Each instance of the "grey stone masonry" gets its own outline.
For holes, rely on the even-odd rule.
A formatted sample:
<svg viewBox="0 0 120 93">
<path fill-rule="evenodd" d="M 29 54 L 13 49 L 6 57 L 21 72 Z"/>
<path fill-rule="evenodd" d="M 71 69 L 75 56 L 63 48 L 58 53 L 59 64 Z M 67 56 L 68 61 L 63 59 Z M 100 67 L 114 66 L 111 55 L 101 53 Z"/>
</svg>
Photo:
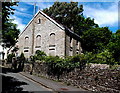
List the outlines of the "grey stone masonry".
<svg viewBox="0 0 120 93">
<path fill-rule="evenodd" d="M 36 50 L 40 50 L 45 52 L 47 55 L 56 56 L 64 57 L 65 56 L 70 56 L 81 53 L 81 51 L 80 40 L 75 38 L 74 39 L 75 34 L 70 32 L 70 31 L 66 29 L 62 26 L 59 24 L 54 20 L 41 11 L 38 11 L 36 14 L 28 24 L 25 28 L 23 32 L 19 35 L 18 43 L 17 44 L 19 48 L 18 54 L 24 53 L 26 58 L 30 57 L 30 56 L 35 54 Z M 69 39 L 73 38 L 72 39 L 72 40 Z M 66 32 L 67 30 L 67 34 Z"/>
</svg>

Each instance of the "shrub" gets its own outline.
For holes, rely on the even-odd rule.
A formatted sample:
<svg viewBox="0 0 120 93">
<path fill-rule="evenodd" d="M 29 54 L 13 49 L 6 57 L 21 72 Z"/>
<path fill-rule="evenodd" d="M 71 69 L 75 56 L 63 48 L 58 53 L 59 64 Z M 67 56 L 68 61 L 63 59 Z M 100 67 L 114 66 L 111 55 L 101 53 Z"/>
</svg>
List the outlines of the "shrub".
<svg viewBox="0 0 120 93">
<path fill-rule="evenodd" d="M 76 62 L 80 62 L 80 55 L 74 55 L 76 56 L 72 56 L 71 61 L 71 62 L 76 63 Z"/>
<path fill-rule="evenodd" d="M 57 76 L 59 80 L 59 76 L 62 74 L 63 70 L 62 66 L 63 60 L 63 59 L 57 56 L 47 56 L 45 60 L 46 64 L 47 62 L 48 68 L 48 75 L 57 75 Z"/>
<path fill-rule="evenodd" d="M 103 64 L 114 65 L 115 63 L 115 61 L 113 57 L 112 58 L 112 53 L 107 50 L 104 50 L 104 51 L 97 54 L 87 53 L 85 54 L 87 59 L 87 63 L 98 63 Z"/>
<path fill-rule="evenodd" d="M 13 52 L 11 55 L 10 53 L 7 57 L 7 61 L 8 63 L 12 63 L 12 58 L 16 56 L 15 55 Z"/>
<path fill-rule="evenodd" d="M 64 66 L 66 69 L 67 70 L 72 70 L 77 67 L 79 67 L 80 61 L 80 56 L 79 55 L 75 55 L 75 56 L 70 57 L 72 56 L 68 57 L 67 56 L 65 60 L 64 58 Z"/>
<path fill-rule="evenodd" d="M 18 62 L 19 66 L 18 64 L 18 70 L 22 71 L 24 67 L 24 64 L 26 61 L 24 54 L 25 53 L 21 53 L 21 54 L 18 58 Z"/>
<path fill-rule="evenodd" d="M 64 59 L 57 56 L 47 56 L 45 62 L 47 63 L 48 67 L 48 74 L 50 74 L 59 75 L 63 73 L 63 71 L 70 71 L 74 69 L 75 68 L 80 68 L 80 69 L 84 68 L 86 63 L 86 59 L 82 57 L 86 57 L 83 55 L 76 55 L 74 56 L 70 57 L 72 56 L 69 57 L 69 56 Z"/>
<path fill-rule="evenodd" d="M 104 51 L 98 54 L 97 53 L 97 58 L 99 61 L 99 63 L 104 64 L 114 65 L 115 63 L 115 61 L 113 57 L 112 58 L 112 53 L 107 50 L 104 50 Z"/>
<path fill-rule="evenodd" d="M 21 53 L 20 57 L 19 57 L 21 61 L 25 61 L 25 58 L 24 53 Z"/>
<path fill-rule="evenodd" d="M 45 59 L 46 54 L 42 51 L 38 50 L 36 51 L 34 56 L 35 60 L 40 60 L 40 61 Z"/>
</svg>

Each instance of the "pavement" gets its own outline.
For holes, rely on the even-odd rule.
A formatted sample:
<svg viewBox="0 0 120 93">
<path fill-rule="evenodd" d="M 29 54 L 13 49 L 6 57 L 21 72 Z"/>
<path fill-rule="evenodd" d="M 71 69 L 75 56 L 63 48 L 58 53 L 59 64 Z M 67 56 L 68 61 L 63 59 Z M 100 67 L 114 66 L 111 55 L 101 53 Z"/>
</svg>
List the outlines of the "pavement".
<svg viewBox="0 0 120 93">
<path fill-rule="evenodd" d="M 38 83 L 38 84 L 43 86 L 44 87 L 53 91 L 53 93 L 92 93 L 89 91 L 81 88 L 77 88 L 73 86 L 68 85 L 70 86 L 68 86 L 65 84 L 64 83 L 55 81 L 41 77 L 39 77 L 35 75 L 30 75 L 29 73 L 23 72 L 20 72 L 15 74 L 19 74 L 22 75 L 22 76 L 27 78 L 32 81 Z M 0 64 L 0 67 L 4 67 L 5 66 L 1 66 Z M 39 93 L 38 91 L 37 93 Z"/>
<path fill-rule="evenodd" d="M 0 74 L 0 79 L 2 79 L 2 82 L 1 80 L 0 85 L 3 87 L 0 87 L 0 93 L 22 93 L 20 92 L 24 93 L 22 92 L 29 93 L 44 93 L 42 92 L 49 93 L 53 93 L 53 90 L 45 87 L 42 85 L 38 83 L 37 83 L 30 79 L 20 74 L 21 73 L 14 72 L 10 69 L 9 68 L 1 67 L 0 68 L 2 68 L 2 72 Z"/>
<path fill-rule="evenodd" d="M 90 91 L 82 89 L 83 88 L 77 88 L 73 86 L 68 86 L 60 82 L 58 82 L 44 78 L 33 75 L 28 74 L 30 73 L 20 72 L 20 74 L 32 80 L 37 83 L 38 83 L 47 88 L 51 89 L 56 93 L 72 93 L 70 92 L 75 93 L 92 93 Z"/>
</svg>

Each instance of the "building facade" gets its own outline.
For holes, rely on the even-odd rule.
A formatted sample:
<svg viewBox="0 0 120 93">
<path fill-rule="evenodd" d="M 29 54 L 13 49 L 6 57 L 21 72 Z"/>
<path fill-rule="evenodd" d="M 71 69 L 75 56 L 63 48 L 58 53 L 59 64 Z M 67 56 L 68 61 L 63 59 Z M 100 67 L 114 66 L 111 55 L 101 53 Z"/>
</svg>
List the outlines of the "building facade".
<svg viewBox="0 0 120 93">
<path fill-rule="evenodd" d="M 18 52 L 19 56 L 21 53 L 24 53 L 26 58 L 30 57 L 30 56 L 35 54 L 36 50 L 40 50 L 45 52 L 47 55 L 56 56 L 64 57 L 65 56 L 72 56 L 76 54 L 80 54 L 82 50 L 80 42 L 80 37 L 72 31 L 69 29 L 59 24 L 54 20 L 41 11 L 38 11 L 34 17 L 32 19 L 27 25 L 24 30 L 19 36 L 17 44 L 18 48 L 19 48 Z"/>
</svg>

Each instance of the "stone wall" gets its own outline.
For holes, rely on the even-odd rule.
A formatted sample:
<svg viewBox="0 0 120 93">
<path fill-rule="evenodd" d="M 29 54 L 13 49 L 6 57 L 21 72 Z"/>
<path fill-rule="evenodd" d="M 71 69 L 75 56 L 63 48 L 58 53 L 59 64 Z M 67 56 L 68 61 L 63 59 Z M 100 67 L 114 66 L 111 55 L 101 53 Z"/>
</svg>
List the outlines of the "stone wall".
<svg viewBox="0 0 120 93">
<path fill-rule="evenodd" d="M 24 53 L 26 58 L 27 58 L 32 55 L 30 54 L 35 54 L 36 50 L 40 50 L 45 52 L 48 56 L 52 50 L 55 54 L 56 55 L 61 56 L 59 57 L 65 56 L 65 33 L 64 29 L 62 29 L 58 26 L 52 21 L 50 20 L 46 17 L 40 13 L 38 13 L 35 17 L 28 25 L 25 29 L 20 35 L 18 41 L 19 51 L 18 50 L 19 56 L 22 52 Z M 52 33 L 55 34 L 55 40 L 51 41 L 55 43 L 55 45 L 50 47 L 50 36 Z M 28 37 L 28 44 L 26 47 L 25 42 L 25 37 Z M 41 39 L 38 41 L 36 39 L 38 35 L 39 35 Z M 38 42 L 39 42 L 39 46 L 36 46 L 37 42 Z M 34 48 L 32 52 L 32 45 L 35 45 L 33 46 Z M 40 23 L 38 23 L 38 21 L 40 18 Z M 29 52 L 24 52 L 27 50 Z M 33 33 L 33 29 L 34 31 L 34 36 Z M 34 41 L 33 39 L 34 37 Z"/>
<path fill-rule="evenodd" d="M 69 85 L 72 85 L 77 87 L 81 87 L 85 89 L 87 89 L 93 91 L 107 92 L 112 93 L 117 93 L 117 92 L 119 93 L 120 89 L 120 69 L 115 69 L 113 70 L 109 69 L 108 65 L 102 66 L 104 65 L 100 66 L 100 63 L 97 67 L 97 65 L 93 66 L 94 65 L 89 65 L 83 70 L 81 70 L 78 68 L 75 69 L 70 72 L 62 72 L 64 73 L 60 76 L 59 81 L 64 82 Z M 57 77 L 58 76 L 48 75 L 48 69 L 47 64 L 43 63 L 38 63 L 40 62 L 36 63 L 35 62 L 33 69 L 33 73 L 37 75 L 41 76 L 54 80 L 58 80 Z M 31 70 L 30 64 L 25 64 L 25 66 L 24 71 L 26 72 L 30 72 Z"/>
<path fill-rule="evenodd" d="M 72 56 L 77 54 L 81 54 L 82 52 L 81 44 L 79 39 L 78 38 L 74 38 L 73 36 L 68 33 L 66 33 L 65 38 L 65 52 L 66 56 Z M 71 38 L 71 43 L 70 41 Z"/>
<path fill-rule="evenodd" d="M 80 40 L 79 36 L 78 38 L 76 38 L 77 36 L 73 34 L 73 31 L 71 35 L 69 31 L 67 31 L 67 34 L 65 28 L 60 25 L 55 21 L 46 15 L 41 12 L 39 12 L 28 24 L 24 30 L 19 36 L 17 44 L 19 48 L 18 52 L 19 56 L 21 53 L 24 53 L 26 58 L 29 58 L 30 56 L 35 54 L 36 50 L 40 50 L 45 52 L 48 55 L 54 54 L 51 56 L 58 56 L 62 57 L 71 55 L 72 56 L 76 54 L 76 53 L 80 54 L 82 50 L 81 49 Z M 51 34 L 53 34 L 55 35 L 55 39 L 53 40 L 50 39 Z M 72 46 L 70 46 L 70 38 L 72 38 L 73 39 Z M 50 43 L 51 41 L 56 44 L 51 45 Z M 37 40 L 37 37 L 40 36 L 40 40 Z M 79 41 L 77 46 L 76 44 L 77 40 L 78 42 Z M 76 47 L 78 46 L 79 48 Z M 71 53 L 69 52 L 72 51 Z M 41 22 L 38 22 L 39 21 Z"/>
</svg>

